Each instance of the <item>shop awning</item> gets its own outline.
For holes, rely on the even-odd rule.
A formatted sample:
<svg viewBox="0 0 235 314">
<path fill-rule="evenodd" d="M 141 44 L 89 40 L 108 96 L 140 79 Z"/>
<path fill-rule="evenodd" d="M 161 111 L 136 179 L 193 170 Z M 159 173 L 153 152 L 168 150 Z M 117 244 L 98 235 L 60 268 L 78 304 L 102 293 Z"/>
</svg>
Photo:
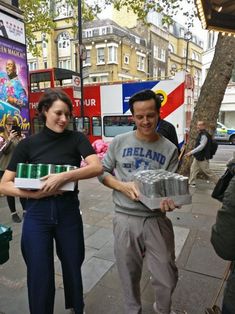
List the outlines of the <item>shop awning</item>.
<svg viewBox="0 0 235 314">
<path fill-rule="evenodd" d="M 212 30 L 234 34 L 235 34 L 235 0 L 195 0 L 196 6 L 197 6 L 198 14 L 204 29 Z"/>
</svg>

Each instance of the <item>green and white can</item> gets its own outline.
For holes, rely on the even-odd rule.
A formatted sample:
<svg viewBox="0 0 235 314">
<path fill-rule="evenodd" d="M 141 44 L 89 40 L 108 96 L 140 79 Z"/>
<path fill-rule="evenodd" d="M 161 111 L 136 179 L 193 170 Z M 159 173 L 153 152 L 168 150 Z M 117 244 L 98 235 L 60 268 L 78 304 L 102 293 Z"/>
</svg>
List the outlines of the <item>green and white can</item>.
<svg viewBox="0 0 235 314">
<path fill-rule="evenodd" d="M 28 165 L 24 163 L 18 163 L 17 166 L 16 177 L 19 178 L 27 178 L 27 173 Z"/>
<path fill-rule="evenodd" d="M 37 164 L 37 178 L 40 178 L 48 175 L 49 174 L 54 173 L 55 167 L 53 164 Z"/>
<path fill-rule="evenodd" d="M 66 172 L 67 170 L 66 166 L 64 165 L 55 165 L 55 173 L 57 173 Z"/>
<path fill-rule="evenodd" d="M 27 178 L 28 178 L 32 179 L 37 178 L 37 164 L 27 164 Z"/>
</svg>

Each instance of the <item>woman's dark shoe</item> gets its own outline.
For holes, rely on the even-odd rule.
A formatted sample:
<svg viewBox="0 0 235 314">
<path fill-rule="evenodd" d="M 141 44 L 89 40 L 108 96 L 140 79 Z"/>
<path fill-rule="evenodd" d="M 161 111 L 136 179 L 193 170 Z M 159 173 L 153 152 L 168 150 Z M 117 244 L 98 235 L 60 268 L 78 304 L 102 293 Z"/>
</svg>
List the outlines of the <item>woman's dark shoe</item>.
<svg viewBox="0 0 235 314">
<path fill-rule="evenodd" d="M 21 220 L 17 213 L 15 212 L 13 213 L 12 214 L 12 221 L 16 223 L 20 223 L 21 221 Z"/>
</svg>

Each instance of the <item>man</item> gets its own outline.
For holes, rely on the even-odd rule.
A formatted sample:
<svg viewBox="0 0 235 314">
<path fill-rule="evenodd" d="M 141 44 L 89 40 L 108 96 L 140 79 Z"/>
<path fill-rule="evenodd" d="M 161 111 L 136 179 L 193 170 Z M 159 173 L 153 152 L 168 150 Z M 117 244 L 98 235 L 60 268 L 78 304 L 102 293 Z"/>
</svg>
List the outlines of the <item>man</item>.
<svg viewBox="0 0 235 314">
<path fill-rule="evenodd" d="M 6 63 L 6 73 L 5 75 L 1 74 L 0 77 L 0 100 L 1 100 L 5 101 L 18 108 L 20 108 L 28 103 L 28 98 L 25 90 L 23 86 L 18 77 L 16 67 L 15 61 L 11 59 L 8 59 Z"/>
<path fill-rule="evenodd" d="M 174 144 L 156 132 L 156 126 L 158 121 L 161 104 L 160 98 L 151 90 L 146 90 L 133 95 L 129 101 L 130 110 L 133 116 L 137 130 L 116 136 L 111 143 L 103 161 L 104 173 L 99 179 L 106 186 L 113 189 L 113 200 L 115 205 L 114 230 L 114 248 L 117 266 L 124 292 L 124 300 L 125 314 L 138 314 L 142 313 L 140 293 L 140 281 L 144 257 L 151 274 L 155 298 L 154 311 L 159 314 L 171 314 L 171 297 L 177 282 L 178 274 L 175 263 L 174 240 L 174 235 L 171 221 L 166 216 L 166 212 L 174 210 L 176 206 L 173 201 L 169 199 L 162 202 L 159 208 L 152 212 L 138 200 L 138 191 L 133 181 L 133 175 L 141 169 L 164 169 L 170 171 L 176 171 L 178 163 L 178 152 Z"/>
<path fill-rule="evenodd" d="M 195 187 L 195 181 L 198 173 L 201 171 L 211 180 L 216 184 L 219 178 L 209 167 L 210 151 L 211 140 L 211 136 L 209 134 L 206 130 L 205 122 L 203 121 L 198 121 L 197 124 L 198 137 L 196 139 L 195 148 L 184 155 L 187 156 L 194 156 L 194 158 L 191 166 L 190 173 L 189 183 L 191 187 Z"/>
</svg>

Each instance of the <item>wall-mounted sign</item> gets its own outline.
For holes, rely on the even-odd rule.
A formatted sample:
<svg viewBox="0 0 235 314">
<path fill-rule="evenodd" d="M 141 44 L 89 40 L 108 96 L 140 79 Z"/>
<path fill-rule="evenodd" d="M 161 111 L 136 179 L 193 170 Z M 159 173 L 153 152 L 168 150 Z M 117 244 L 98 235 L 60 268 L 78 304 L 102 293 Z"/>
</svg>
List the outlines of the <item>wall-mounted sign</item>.
<svg viewBox="0 0 235 314">
<path fill-rule="evenodd" d="M 0 13 L 0 36 L 18 42 L 22 44 L 25 44 L 25 31 L 23 22 L 17 19 L 11 17 L 1 12 Z"/>
</svg>

